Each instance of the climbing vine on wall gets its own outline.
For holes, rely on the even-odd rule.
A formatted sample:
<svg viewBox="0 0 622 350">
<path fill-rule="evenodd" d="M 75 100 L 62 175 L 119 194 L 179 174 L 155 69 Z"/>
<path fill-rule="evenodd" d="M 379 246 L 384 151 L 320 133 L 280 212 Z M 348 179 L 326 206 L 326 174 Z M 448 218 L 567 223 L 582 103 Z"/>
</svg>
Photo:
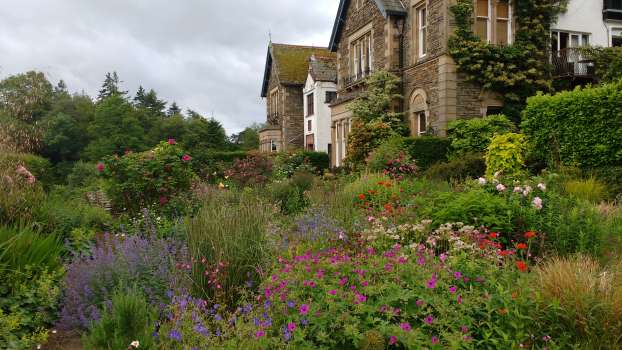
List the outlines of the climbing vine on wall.
<svg viewBox="0 0 622 350">
<path fill-rule="evenodd" d="M 456 21 L 457 29 L 449 41 L 449 51 L 456 62 L 460 71 L 466 74 L 468 80 L 481 85 L 483 89 L 501 94 L 505 103 L 505 113 L 517 122 L 527 97 L 534 95 L 538 91 L 550 91 L 552 87 L 549 62 L 547 55 L 550 44 L 550 29 L 559 14 L 565 11 L 568 0 L 518 0 L 513 2 L 516 28 L 514 43 L 504 46 L 491 44 L 483 41 L 473 33 L 474 15 L 473 0 L 459 0 L 451 9 Z"/>
</svg>

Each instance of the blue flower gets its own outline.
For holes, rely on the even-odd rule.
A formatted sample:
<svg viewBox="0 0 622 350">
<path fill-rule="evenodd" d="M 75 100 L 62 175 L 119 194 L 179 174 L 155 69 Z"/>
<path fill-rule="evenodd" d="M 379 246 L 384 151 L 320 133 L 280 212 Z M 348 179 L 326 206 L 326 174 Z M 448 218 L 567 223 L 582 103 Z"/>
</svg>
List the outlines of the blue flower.
<svg viewBox="0 0 622 350">
<path fill-rule="evenodd" d="M 169 338 L 177 341 L 181 342 L 182 338 L 182 336 L 180 332 L 176 330 L 172 330 L 169 334 Z"/>
</svg>

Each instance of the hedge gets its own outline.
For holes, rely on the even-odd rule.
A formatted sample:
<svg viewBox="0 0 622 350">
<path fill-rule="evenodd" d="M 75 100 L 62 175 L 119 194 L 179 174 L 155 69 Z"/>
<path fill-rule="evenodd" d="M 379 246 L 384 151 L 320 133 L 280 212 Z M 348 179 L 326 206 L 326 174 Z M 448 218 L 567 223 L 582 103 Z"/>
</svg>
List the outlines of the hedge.
<svg viewBox="0 0 622 350">
<path fill-rule="evenodd" d="M 206 150 L 201 152 L 193 152 L 191 155 L 193 159 L 192 166 L 194 171 L 204 179 L 214 172 L 221 172 L 228 167 L 233 164 L 235 160 L 247 158 L 247 151 L 228 151 Z"/>
<path fill-rule="evenodd" d="M 451 141 L 451 158 L 456 158 L 463 154 L 470 153 L 484 153 L 489 145 L 492 138 L 495 134 L 503 134 L 514 131 L 515 127 L 513 123 L 504 115 L 493 115 L 482 118 L 462 119 L 453 121 L 448 124 L 448 136 Z"/>
<path fill-rule="evenodd" d="M 410 138 L 406 139 L 404 145 L 405 148 L 409 154 L 415 161 L 420 170 L 426 170 L 435 163 L 447 161 L 448 153 L 451 141 L 446 138 L 423 136 L 424 137 Z"/>
<path fill-rule="evenodd" d="M 622 80 L 615 83 L 607 84 L 597 87 L 582 89 L 578 88 L 573 91 L 562 92 L 555 95 L 546 95 L 540 94 L 528 99 L 521 126 L 536 157 L 553 163 L 583 167 L 594 167 L 622 165 Z"/>
</svg>

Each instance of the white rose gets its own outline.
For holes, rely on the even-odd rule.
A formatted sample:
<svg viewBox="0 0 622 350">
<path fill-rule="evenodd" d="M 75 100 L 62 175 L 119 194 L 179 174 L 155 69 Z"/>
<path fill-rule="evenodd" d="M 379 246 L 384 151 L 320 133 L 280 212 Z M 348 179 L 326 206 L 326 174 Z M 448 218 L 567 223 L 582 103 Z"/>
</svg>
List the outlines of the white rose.
<svg viewBox="0 0 622 350">
<path fill-rule="evenodd" d="M 480 185 L 485 185 L 487 184 L 487 180 L 485 178 L 481 177 L 480 177 L 478 181 Z"/>
<path fill-rule="evenodd" d="M 499 192 L 504 192 L 506 189 L 506 187 L 502 184 L 498 184 L 496 188 Z"/>
</svg>

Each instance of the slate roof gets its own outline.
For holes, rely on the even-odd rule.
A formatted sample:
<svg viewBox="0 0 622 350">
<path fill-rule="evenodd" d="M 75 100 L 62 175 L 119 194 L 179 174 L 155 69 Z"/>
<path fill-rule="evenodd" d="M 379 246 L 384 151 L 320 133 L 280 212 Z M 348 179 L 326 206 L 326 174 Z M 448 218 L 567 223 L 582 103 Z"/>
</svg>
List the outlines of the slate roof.
<svg viewBox="0 0 622 350">
<path fill-rule="evenodd" d="M 390 15 L 395 16 L 407 16 L 407 9 L 403 4 L 403 0 L 373 0 L 382 14 L 385 18 Z M 337 41 L 342 28 L 350 1 L 351 0 L 340 0 L 337 16 L 334 24 L 329 46 L 329 49 L 334 52 L 337 50 Z"/>
<path fill-rule="evenodd" d="M 315 81 L 330 82 L 337 82 L 337 59 L 336 54 L 332 53 L 330 55 L 324 56 L 318 56 L 314 55 L 310 58 L 309 67 L 309 72 Z"/>
<path fill-rule="evenodd" d="M 261 97 L 266 97 L 270 77 L 272 69 L 276 69 L 280 84 L 304 85 L 309 71 L 309 58 L 313 55 L 320 57 L 329 56 L 333 54 L 326 48 L 271 43 L 269 46 L 266 61 Z"/>
</svg>

